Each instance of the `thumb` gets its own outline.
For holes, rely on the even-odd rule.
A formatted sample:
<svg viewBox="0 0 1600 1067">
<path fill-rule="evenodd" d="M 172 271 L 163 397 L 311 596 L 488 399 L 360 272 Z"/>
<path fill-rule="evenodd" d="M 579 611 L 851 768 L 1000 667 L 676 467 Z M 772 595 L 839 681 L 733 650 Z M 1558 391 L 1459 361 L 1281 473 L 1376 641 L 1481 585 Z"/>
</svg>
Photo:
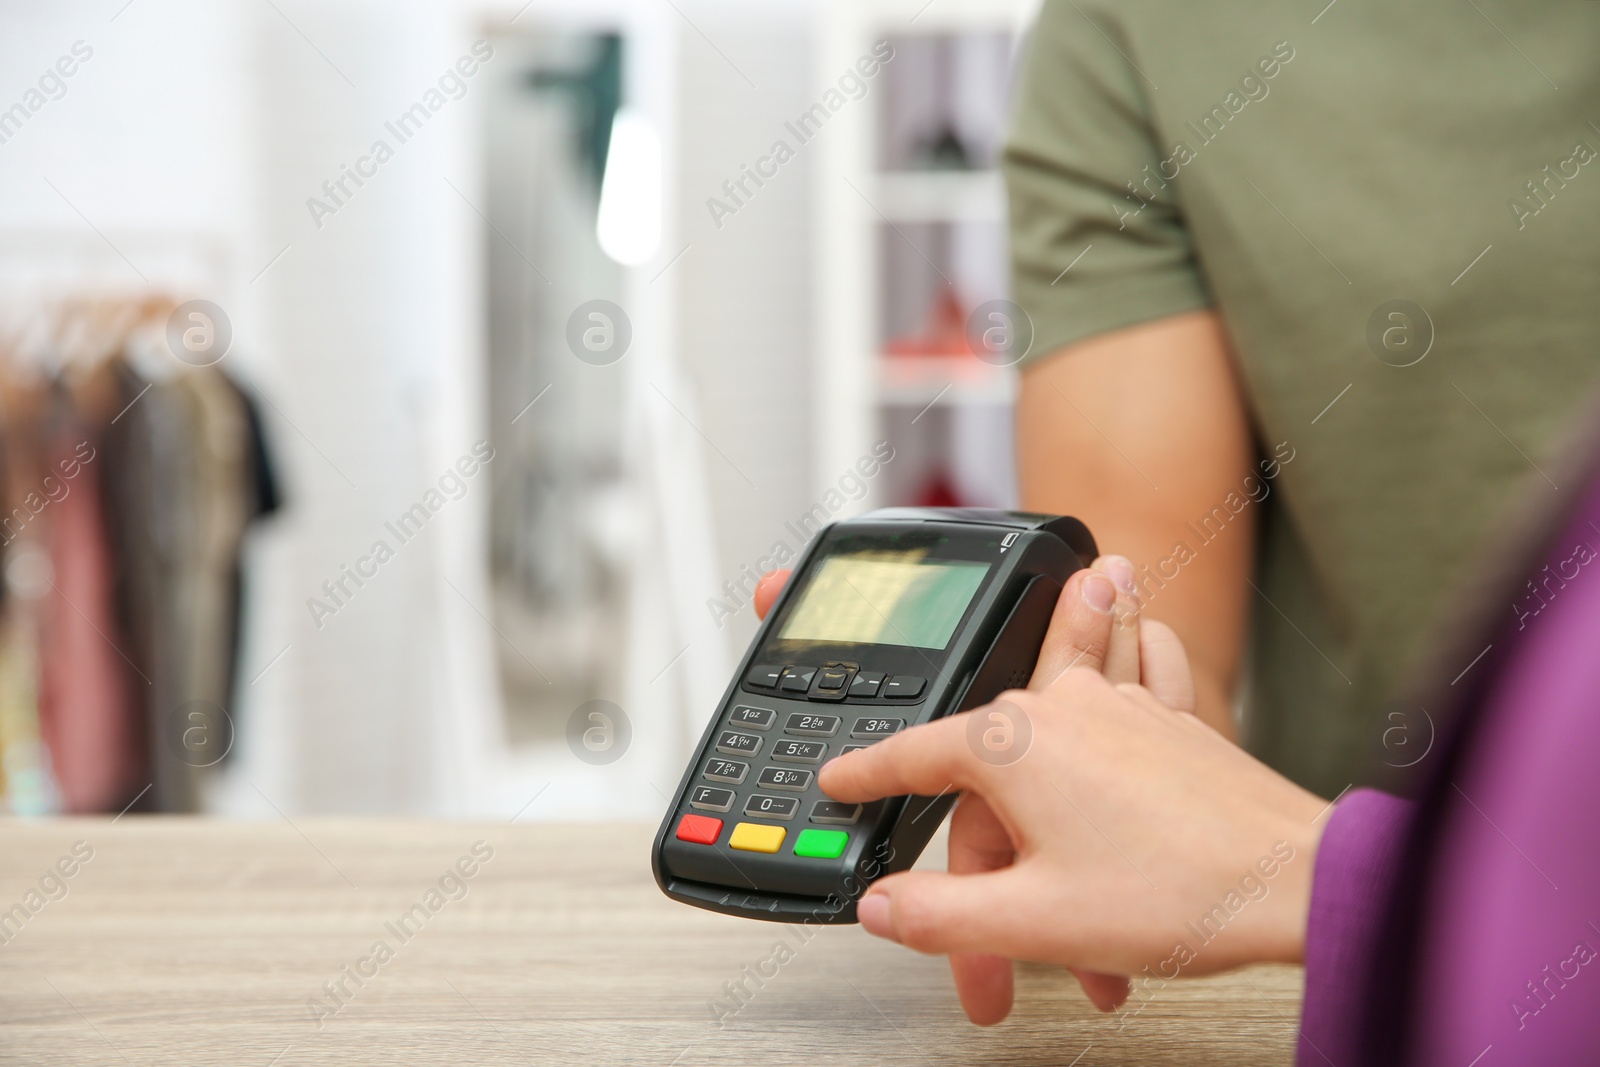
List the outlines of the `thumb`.
<svg viewBox="0 0 1600 1067">
<path fill-rule="evenodd" d="M 1004 901 L 1017 899 L 1015 867 L 987 873 L 959 875 L 930 871 L 912 871 L 893 875 L 877 882 L 858 904 L 857 915 L 867 932 L 927 954 L 986 953 L 1016 958 L 1024 954 L 1029 931 L 1018 929 L 1015 909 L 1004 906 Z"/>
<path fill-rule="evenodd" d="M 1103 667 L 1111 646 L 1117 591 L 1111 579 L 1098 570 L 1082 569 L 1070 576 L 1058 599 L 1028 688 L 1044 690 L 1069 668 L 1076 667 L 1099 670 Z"/>
<path fill-rule="evenodd" d="M 753 595 L 753 601 L 757 617 L 762 619 L 766 617 L 788 580 L 792 572 L 788 568 L 766 572 L 759 580 Z"/>
</svg>

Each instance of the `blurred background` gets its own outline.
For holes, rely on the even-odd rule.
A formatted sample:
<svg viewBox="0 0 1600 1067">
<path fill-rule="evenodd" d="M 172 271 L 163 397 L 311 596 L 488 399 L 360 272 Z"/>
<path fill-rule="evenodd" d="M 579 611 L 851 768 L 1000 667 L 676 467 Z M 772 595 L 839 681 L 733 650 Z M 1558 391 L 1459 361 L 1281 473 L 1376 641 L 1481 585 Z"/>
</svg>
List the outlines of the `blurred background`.
<svg viewBox="0 0 1600 1067">
<path fill-rule="evenodd" d="M 966 333 L 981 305 L 1008 297 L 1002 191 L 995 168 L 1028 1 L 430 0 L 111 0 L 42 5 L 6 0 L 0 44 L 0 446 L 3 462 L 0 744 L 4 809 L 14 813 L 180 811 L 252 818 L 311 812 L 537 819 L 656 818 L 756 624 L 748 597 L 758 573 L 792 558 L 821 523 L 886 504 L 1014 504 L 1009 422 L 1015 371 L 973 357 Z"/>
</svg>

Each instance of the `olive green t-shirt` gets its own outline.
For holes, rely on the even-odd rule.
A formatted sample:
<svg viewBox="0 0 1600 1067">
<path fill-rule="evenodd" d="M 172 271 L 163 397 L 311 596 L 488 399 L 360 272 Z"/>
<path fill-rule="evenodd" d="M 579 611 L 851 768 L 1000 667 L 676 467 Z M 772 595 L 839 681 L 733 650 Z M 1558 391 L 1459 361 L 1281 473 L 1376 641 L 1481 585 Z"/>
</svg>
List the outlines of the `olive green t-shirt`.
<svg viewBox="0 0 1600 1067">
<path fill-rule="evenodd" d="M 1553 447 L 1600 372 L 1600 2 L 1569 0 L 1241 0 L 1047 0 L 1030 40 L 1005 159 L 1017 299 L 1034 321 L 1033 359 L 1097 333 L 1211 305 L 1224 322 L 1265 457 L 1288 454 L 1258 511 L 1263 531 L 1255 585 L 1246 739 L 1254 753 L 1305 785 L 1332 797 L 1382 758 L 1399 765 L 1418 755 L 1428 727 L 1418 719 L 1413 750 L 1385 746 L 1387 700 L 1520 490 L 1543 485 Z"/>
</svg>

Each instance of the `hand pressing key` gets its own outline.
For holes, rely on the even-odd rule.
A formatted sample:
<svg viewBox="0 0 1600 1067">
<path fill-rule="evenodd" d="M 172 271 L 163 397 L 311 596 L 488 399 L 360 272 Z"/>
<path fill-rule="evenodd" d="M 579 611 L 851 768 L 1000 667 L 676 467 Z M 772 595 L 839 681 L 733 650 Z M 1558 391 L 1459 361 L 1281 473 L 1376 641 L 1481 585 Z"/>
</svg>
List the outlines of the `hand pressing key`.
<svg viewBox="0 0 1600 1067">
<path fill-rule="evenodd" d="M 1195 688 L 1177 635 L 1161 623 L 1141 619 L 1132 565 L 1112 555 L 1073 575 L 1062 591 L 1028 691 L 1013 691 L 969 715 L 1028 719 L 1031 744 L 1015 761 L 999 766 L 976 751 L 967 714 L 920 726 L 824 766 L 819 783 L 827 795 L 849 802 L 960 789 L 963 796 L 951 819 L 948 873 L 907 871 L 876 882 L 857 909 L 866 930 L 922 951 L 947 954 L 965 1011 L 975 1023 L 990 1025 L 1007 1017 L 1013 998 L 1012 958 L 1055 962 L 1070 968 L 1098 1008 L 1111 1011 L 1128 996 L 1127 974 L 1168 963 L 1192 920 L 1206 913 L 1264 858 L 1289 854 L 1265 898 L 1243 911 L 1182 970 L 1199 975 L 1258 960 L 1300 959 L 1322 801 L 1272 772 L 1193 716 Z M 789 573 L 773 572 L 755 590 L 757 612 L 765 617 Z"/>
</svg>

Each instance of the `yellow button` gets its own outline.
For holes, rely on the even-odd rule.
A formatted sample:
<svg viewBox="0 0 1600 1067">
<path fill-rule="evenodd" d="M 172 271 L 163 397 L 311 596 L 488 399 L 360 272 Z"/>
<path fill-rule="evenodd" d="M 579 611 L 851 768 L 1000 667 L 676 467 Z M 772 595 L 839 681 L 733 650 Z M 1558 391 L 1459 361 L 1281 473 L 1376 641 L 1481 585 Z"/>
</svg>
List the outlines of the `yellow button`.
<svg viewBox="0 0 1600 1067">
<path fill-rule="evenodd" d="M 737 824 L 729 840 L 730 847 L 741 850 L 765 853 L 777 853 L 785 839 L 786 831 L 783 827 L 741 822 Z"/>
</svg>

